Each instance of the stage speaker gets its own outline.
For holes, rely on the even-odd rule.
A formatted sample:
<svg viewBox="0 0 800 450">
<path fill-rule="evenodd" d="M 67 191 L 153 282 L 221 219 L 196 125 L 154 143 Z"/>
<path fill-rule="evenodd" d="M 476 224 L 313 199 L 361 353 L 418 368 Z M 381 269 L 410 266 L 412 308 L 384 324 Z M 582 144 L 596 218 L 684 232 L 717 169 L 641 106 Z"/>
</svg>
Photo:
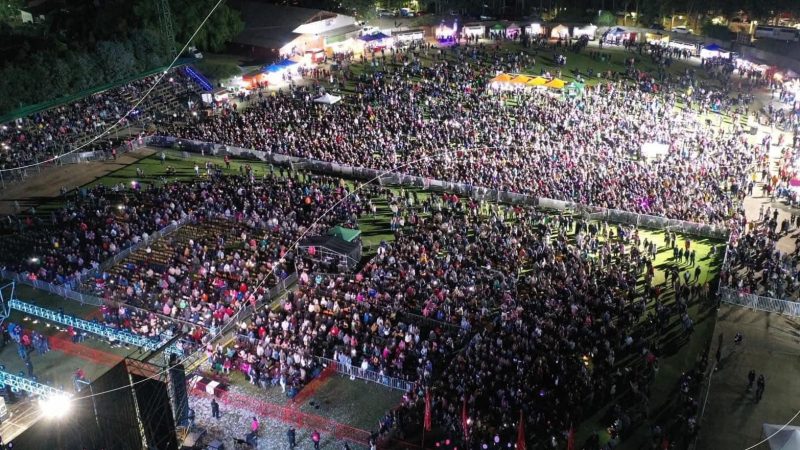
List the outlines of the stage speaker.
<svg viewBox="0 0 800 450">
<path fill-rule="evenodd" d="M 189 426 L 189 421 L 188 417 L 189 413 L 188 396 L 186 386 L 186 378 L 184 366 L 180 364 L 176 365 L 171 365 L 169 371 L 169 382 L 172 395 L 173 409 L 177 426 Z"/>
</svg>

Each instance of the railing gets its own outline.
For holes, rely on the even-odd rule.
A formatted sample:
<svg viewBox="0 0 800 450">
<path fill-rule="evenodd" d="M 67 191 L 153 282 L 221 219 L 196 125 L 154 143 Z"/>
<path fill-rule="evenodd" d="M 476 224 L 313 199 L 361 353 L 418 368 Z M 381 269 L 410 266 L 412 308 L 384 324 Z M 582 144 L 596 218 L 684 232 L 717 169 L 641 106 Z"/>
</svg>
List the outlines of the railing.
<svg viewBox="0 0 800 450">
<path fill-rule="evenodd" d="M 52 294 L 80 302 L 82 305 L 86 304 L 95 306 L 99 306 L 103 305 L 103 300 L 95 296 L 82 293 L 71 289 L 68 285 L 58 286 L 51 283 L 36 279 L 31 279 L 22 274 L 6 270 L 0 269 L 0 277 L 25 285 L 30 286 L 36 289 L 48 292 Z"/>
<path fill-rule="evenodd" d="M 366 370 L 357 366 L 344 364 L 330 359 L 314 356 L 314 360 L 325 367 L 333 367 L 336 372 L 348 376 L 368 381 L 402 391 L 407 392 L 413 389 L 414 383 L 409 381 L 387 376 L 371 370 Z"/>
<path fill-rule="evenodd" d="M 338 176 L 368 180 L 375 180 L 384 185 L 400 185 L 423 188 L 434 191 L 450 192 L 478 199 L 514 204 L 530 205 L 561 210 L 570 209 L 586 209 L 595 219 L 630 224 L 652 228 L 667 228 L 683 233 L 718 239 L 726 239 L 729 231 L 725 226 L 711 225 L 634 213 L 618 210 L 587 206 L 572 202 L 537 197 L 519 193 L 504 191 L 462 183 L 458 183 L 352 166 L 261 151 L 168 136 L 151 136 L 146 139 L 147 144 L 158 147 L 173 148 L 190 152 L 203 152 L 211 155 L 228 154 L 244 158 L 256 159 L 279 165 L 286 165 L 296 168 Z"/>
<path fill-rule="evenodd" d="M 727 303 L 757 310 L 787 315 L 795 317 L 800 317 L 800 303 L 747 293 L 740 292 L 728 287 L 723 287 L 719 289 L 721 301 Z"/>
<path fill-rule="evenodd" d="M 133 253 L 147 245 L 152 243 L 176 231 L 188 223 L 193 222 L 195 218 L 191 215 L 188 215 L 168 225 L 153 233 L 147 237 L 119 252 L 112 257 L 106 260 L 101 264 L 100 269 L 102 271 L 114 266 L 123 261 Z"/>
</svg>

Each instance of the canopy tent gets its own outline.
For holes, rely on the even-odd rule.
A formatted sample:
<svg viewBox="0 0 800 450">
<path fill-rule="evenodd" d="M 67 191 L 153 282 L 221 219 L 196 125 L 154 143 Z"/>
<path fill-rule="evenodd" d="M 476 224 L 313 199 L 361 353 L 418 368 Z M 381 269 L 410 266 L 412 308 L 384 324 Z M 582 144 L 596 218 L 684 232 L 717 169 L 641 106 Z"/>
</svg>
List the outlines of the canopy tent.
<svg viewBox="0 0 800 450">
<path fill-rule="evenodd" d="M 521 84 L 527 84 L 531 79 L 530 77 L 523 75 L 517 75 L 517 76 L 513 78 L 510 82 L 512 83 Z"/>
<path fill-rule="evenodd" d="M 336 226 L 328 231 L 328 235 L 338 237 L 347 242 L 352 242 L 360 237 L 361 231 L 357 229 L 346 228 L 341 226 Z"/>
<path fill-rule="evenodd" d="M 361 258 L 362 252 L 362 246 L 360 240 L 349 242 L 337 236 L 310 236 L 300 241 L 298 248 L 301 256 L 321 265 L 328 267 L 317 268 L 317 271 L 324 272 L 348 272 L 354 270 Z"/>
<path fill-rule="evenodd" d="M 365 42 L 372 42 L 388 38 L 391 37 L 381 32 L 377 32 L 377 33 L 370 34 L 366 34 L 359 37 L 359 40 L 361 40 Z"/>
<path fill-rule="evenodd" d="M 700 58 L 712 58 L 719 57 L 726 58 L 730 56 L 730 52 L 724 49 L 716 44 L 711 44 L 701 48 L 700 53 Z"/>
<path fill-rule="evenodd" d="M 315 99 L 314 100 L 315 103 L 319 103 L 331 105 L 336 103 L 340 101 L 342 97 L 338 96 L 335 96 L 328 93 L 325 93 L 325 94 Z"/>
<path fill-rule="evenodd" d="M 507 38 L 512 39 L 513 39 L 521 35 L 522 33 L 520 26 L 514 23 L 511 23 L 506 27 L 505 32 Z"/>
<path fill-rule="evenodd" d="M 472 37 L 476 36 L 480 37 L 484 36 L 485 32 L 485 26 L 481 24 L 466 24 L 462 29 L 462 35 L 466 37 Z"/>
<path fill-rule="evenodd" d="M 509 82 L 514 78 L 510 75 L 505 73 L 501 73 L 489 81 L 492 82 L 498 82 L 502 83 Z"/>
<path fill-rule="evenodd" d="M 582 95 L 585 89 L 585 84 L 575 81 L 574 81 L 566 85 L 565 89 L 568 95 L 573 97 Z"/>
<path fill-rule="evenodd" d="M 564 88 L 566 84 L 563 80 L 555 78 L 554 79 L 546 83 L 545 86 L 550 88 L 557 89 L 562 89 Z"/>
<path fill-rule="evenodd" d="M 769 437 L 768 443 L 771 450 L 800 450 L 800 427 L 796 426 L 786 426 L 770 424 L 763 424 L 763 433 L 765 437 Z"/>
<path fill-rule="evenodd" d="M 284 71 L 296 65 L 297 63 L 293 61 L 288 59 L 283 60 L 279 61 L 263 68 L 263 72 L 271 74 L 275 73 L 279 73 Z"/>
<path fill-rule="evenodd" d="M 548 80 L 542 77 L 536 77 L 529 80 L 527 84 L 530 86 L 543 86 L 547 84 Z"/>
<path fill-rule="evenodd" d="M 531 36 L 537 36 L 543 34 L 543 29 L 540 23 L 530 23 L 525 29 L 525 31 L 526 35 Z"/>
<path fill-rule="evenodd" d="M 493 31 L 497 32 L 505 30 L 508 27 L 502 23 L 499 22 L 492 26 L 490 30 Z"/>
<path fill-rule="evenodd" d="M 441 40 L 448 40 L 453 38 L 456 34 L 458 27 L 457 21 L 454 21 L 452 27 L 447 26 L 443 20 L 437 27 L 435 31 L 435 35 L 436 39 Z"/>
<path fill-rule="evenodd" d="M 642 144 L 641 149 L 641 154 L 643 158 L 649 159 L 653 159 L 657 157 L 663 156 L 667 154 L 669 149 L 669 145 L 660 143 L 652 142 Z"/>
<path fill-rule="evenodd" d="M 565 26 L 560 24 L 552 28 L 550 35 L 551 38 L 556 39 L 565 39 L 569 38 L 569 29 Z"/>
</svg>

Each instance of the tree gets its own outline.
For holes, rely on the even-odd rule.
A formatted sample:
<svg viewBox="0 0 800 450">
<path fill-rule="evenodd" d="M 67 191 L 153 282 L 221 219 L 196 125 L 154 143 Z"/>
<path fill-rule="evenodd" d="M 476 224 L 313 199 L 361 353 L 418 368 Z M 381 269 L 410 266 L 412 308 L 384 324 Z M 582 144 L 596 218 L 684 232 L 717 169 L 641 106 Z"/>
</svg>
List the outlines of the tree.
<svg viewBox="0 0 800 450">
<path fill-rule="evenodd" d="M 701 29 L 703 35 L 716 39 L 728 41 L 733 39 L 733 33 L 729 30 L 727 26 L 714 24 L 710 21 L 705 21 L 702 25 Z"/>
<path fill-rule="evenodd" d="M 20 10 L 24 5 L 24 0 L 2 0 L 0 3 L 0 22 L 13 22 L 21 20 L 20 14 Z"/>
<path fill-rule="evenodd" d="M 244 24 L 240 17 L 239 12 L 222 3 L 202 26 L 203 21 L 217 2 L 213 0 L 170 0 L 169 5 L 174 23 L 175 41 L 180 49 L 200 27 L 191 44 L 202 50 L 219 51 L 224 50 L 224 45 L 244 29 Z M 138 0 L 133 8 L 134 14 L 141 20 L 143 27 L 154 30 L 159 30 L 159 14 L 155 2 L 151 0 Z"/>
<path fill-rule="evenodd" d="M 615 15 L 608 11 L 601 11 L 598 15 L 596 19 L 596 24 L 599 26 L 612 26 L 616 25 L 616 19 Z"/>
<path fill-rule="evenodd" d="M 215 80 L 222 80 L 237 75 L 241 75 L 241 69 L 235 64 L 230 62 L 216 61 L 202 60 L 197 65 L 199 70 L 208 77 Z"/>
</svg>

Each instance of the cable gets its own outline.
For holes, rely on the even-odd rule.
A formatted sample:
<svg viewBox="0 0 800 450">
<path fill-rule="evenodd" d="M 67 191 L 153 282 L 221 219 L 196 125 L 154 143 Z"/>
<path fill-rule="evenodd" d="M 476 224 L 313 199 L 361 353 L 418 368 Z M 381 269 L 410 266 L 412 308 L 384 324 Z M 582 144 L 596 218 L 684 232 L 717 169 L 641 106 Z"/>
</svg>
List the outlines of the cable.
<svg viewBox="0 0 800 450">
<path fill-rule="evenodd" d="M 800 414 L 800 409 L 795 414 L 787 423 L 783 425 L 771 435 L 766 437 L 762 440 L 755 444 L 743 450 L 751 450 L 766 442 L 773 437 L 782 431 L 794 421 Z"/>
<path fill-rule="evenodd" d="M 159 84 L 161 81 L 174 66 L 180 57 L 211 16 L 222 3 L 225 0 L 218 0 L 214 6 L 199 25 L 179 52 L 175 56 L 171 63 L 167 67 L 158 77 L 153 84 L 137 102 L 120 118 L 102 132 L 87 142 L 67 152 L 55 156 L 39 162 L 7 169 L 0 169 L 0 173 L 30 168 L 49 163 L 76 152 L 95 142 L 101 138 L 109 134 L 137 108 L 150 94 Z"/>
</svg>

